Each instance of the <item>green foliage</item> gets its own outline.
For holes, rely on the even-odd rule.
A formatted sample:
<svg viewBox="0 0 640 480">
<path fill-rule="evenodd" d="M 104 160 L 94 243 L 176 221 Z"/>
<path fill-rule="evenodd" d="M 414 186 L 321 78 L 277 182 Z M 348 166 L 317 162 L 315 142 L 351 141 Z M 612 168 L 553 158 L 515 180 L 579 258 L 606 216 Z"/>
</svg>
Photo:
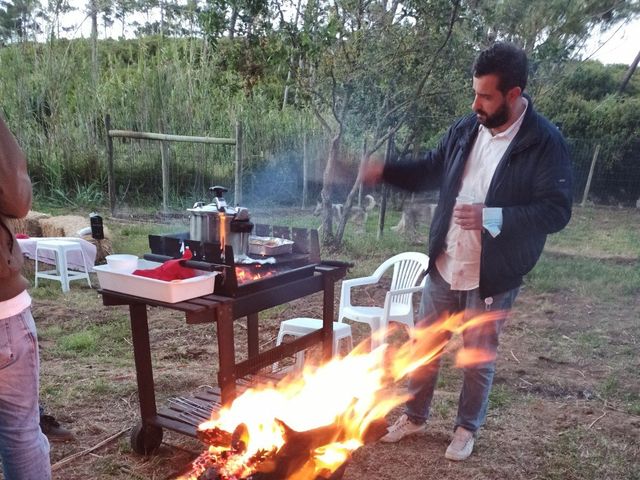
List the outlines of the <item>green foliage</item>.
<svg viewBox="0 0 640 480">
<path fill-rule="evenodd" d="M 562 122 L 567 135 L 585 138 L 611 137 L 620 147 L 606 157 L 610 165 L 622 164 L 635 156 L 628 139 L 637 138 L 639 81 L 635 75 L 622 99 L 612 95 L 625 70 L 589 62 L 564 70 L 567 58 L 584 34 L 596 25 L 607 25 L 638 11 L 637 2 L 577 4 L 549 0 L 543 8 L 523 1 L 462 3 L 457 11 L 449 1 L 402 1 L 402 7 L 392 11 L 394 2 L 342 3 L 338 6 L 322 0 L 305 3 L 297 20 L 279 12 L 296 2 L 271 3 L 261 0 L 211 0 L 176 8 L 176 2 L 163 2 L 163 27 L 147 25 L 144 29 L 158 33 L 133 39 L 98 40 L 98 82 L 93 85 L 90 39 L 57 39 L 59 4 L 42 7 L 26 2 L 31 17 L 46 13 L 51 35 L 46 43 L 28 43 L 21 32 L 9 31 L 10 39 L 21 43 L 0 49 L 0 92 L 3 112 L 25 149 L 38 198 L 56 205 L 87 206 L 106 202 L 104 115 L 110 114 L 113 128 L 232 138 L 236 120 L 245 126 L 245 178 L 256 185 L 271 171 L 287 179 L 299 174 L 303 135 L 313 146 L 314 176 L 320 179 L 328 148 L 318 118 L 332 131 L 341 122 L 343 135 L 340 155 L 352 169 L 359 159 L 364 137 L 374 143 L 391 128 L 397 128 L 396 143 L 402 149 L 432 145 L 454 117 L 468 111 L 470 99 L 468 68 L 477 50 L 497 36 L 521 43 L 532 53 L 537 106 L 555 121 Z M 170 145 L 171 197 L 179 208 L 200 197 L 211 181 L 229 184 L 233 174 L 233 148 L 196 149 L 190 145 Z M 115 141 L 117 195 L 120 202 L 158 204 L 161 181 L 158 144 Z M 116 19 L 124 24 L 133 11 L 146 11 L 150 5 L 123 1 L 98 3 L 105 24 Z M 291 89 L 286 107 L 282 108 L 285 84 Z M 13 17 L 8 8 L 0 12 L 0 20 Z M 299 192 L 291 181 L 292 199 Z"/>
</svg>

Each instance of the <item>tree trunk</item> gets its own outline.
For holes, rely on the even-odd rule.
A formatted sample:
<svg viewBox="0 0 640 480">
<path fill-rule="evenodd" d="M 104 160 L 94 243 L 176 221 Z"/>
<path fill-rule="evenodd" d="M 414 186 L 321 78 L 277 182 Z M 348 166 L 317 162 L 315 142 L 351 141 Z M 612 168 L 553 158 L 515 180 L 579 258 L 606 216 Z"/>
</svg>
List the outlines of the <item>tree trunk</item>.
<svg viewBox="0 0 640 480">
<path fill-rule="evenodd" d="M 358 198 L 359 205 L 361 204 L 362 184 L 360 176 L 360 172 L 363 164 L 367 162 L 372 152 L 367 152 L 367 144 L 365 139 L 363 147 L 363 152 L 360 164 L 360 167 L 358 175 L 347 197 L 343 206 L 343 214 L 340 219 L 335 238 L 335 244 L 339 245 L 342 243 L 345 231 L 350 215 L 353 204 L 355 198 Z"/>
<path fill-rule="evenodd" d="M 238 14 L 237 7 L 234 5 L 232 8 L 231 19 L 230 17 L 229 28 L 229 38 L 232 39 L 235 37 L 235 26 L 237 19 Z"/>
<path fill-rule="evenodd" d="M 91 62 L 92 68 L 91 72 L 92 76 L 92 84 L 94 95 L 96 91 L 98 82 L 98 68 L 97 47 L 98 27 L 98 23 L 97 19 L 98 15 L 97 0 L 91 0 L 90 6 L 91 24 Z"/>
<path fill-rule="evenodd" d="M 333 246 L 335 241 L 333 233 L 332 188 L 335 181 L 335 169 L 340 149 L 342 133 L 342 129 L 339 129 L 338 133 L 333 137 L 329 154 L 323 177 L 323 187 L 321 191 L 322 215 L 322 243 L 326 246 Z"/>
<path fill-rule="evenodd" d="M 97 42 L 98 32 L 98 11 L 97 0 L 91 0 L 90 7 L 91 5 L 91 75 L 93 95 L 96 96 L 97 92 L 99 77 L 98 50 Z M 97 145 L 97 131 L 98 127 L 96 118 L 92 118 L 92 141 L 93 145 Z"/>
<path fill-rule="evenodd" d="M 620 86 L 619 91 L 620 95 L 624 91 L 626 87 L 637 67 L 640 62 L 640 51 L 639 51 L 634 60 L 627 71 L 623 80 Z"/>
</svg>

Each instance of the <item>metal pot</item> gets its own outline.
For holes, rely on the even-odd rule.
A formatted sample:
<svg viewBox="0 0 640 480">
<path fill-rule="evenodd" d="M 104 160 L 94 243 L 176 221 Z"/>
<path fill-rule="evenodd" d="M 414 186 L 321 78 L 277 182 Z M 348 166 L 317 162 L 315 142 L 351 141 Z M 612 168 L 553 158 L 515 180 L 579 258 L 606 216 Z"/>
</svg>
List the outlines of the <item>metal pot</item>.
<svg viewBox="0 0 640 480">
<path fill-rule="evenodd" d="M 228 207 L 222 195 L 228 189 L 218 186 L 208 189 L 214 192 L 215 197 L 213 203 L 206 205 L 202 202 L 197 202 L 190 210 L 190 239 L 210 243 L 224 243 L 232 246 L 235 258 L 247 256 L 248 248 L 248 239 L 254 226 L 249 220 L 249 211 L 245 208 L 238 208 Z"/>
<path fill-rule="evenodd" d="M 211 204 L 210 205 L 194 206 L 195 207 L 187 210 L 190 212 L 190 238 L 201 242 L 214 243 L 220 243 L 222 238 L 228 238 L 231 231 L 230 226 L 234 216 L 217 211 L 215 205 Z M 220 237 L 222 233 L 225 237 Z"/>
</svg>

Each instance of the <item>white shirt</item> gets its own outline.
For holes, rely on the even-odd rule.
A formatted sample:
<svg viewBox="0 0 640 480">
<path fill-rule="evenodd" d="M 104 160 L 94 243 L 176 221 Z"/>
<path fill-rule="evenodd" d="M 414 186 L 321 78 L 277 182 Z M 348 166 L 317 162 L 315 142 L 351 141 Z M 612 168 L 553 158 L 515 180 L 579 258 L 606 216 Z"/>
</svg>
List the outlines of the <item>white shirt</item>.
<svg viewBox="0 0 640 480">
<path fill-rule="evenodd" d="M 475 141 L 466 163 L 458 198 L 464 198 L 464 203 L 484 203 L 495 171 L 511 142 L 518 132 L 523 121 L 528 104 L 527 100 L 523 98 L 525 102 L 525 109 L 518 119 L 505 131 L 492 135 L 490 129 L 481 125 Z M 464 230 L 454 222 L 452 216 L 445 242 L 445 249 L 436 260 L 436 266 L 443 279 L 450 284 L 452 290 L 471 290 L 479 287 L 481 243 L 481 230 Z"/>
</svg>

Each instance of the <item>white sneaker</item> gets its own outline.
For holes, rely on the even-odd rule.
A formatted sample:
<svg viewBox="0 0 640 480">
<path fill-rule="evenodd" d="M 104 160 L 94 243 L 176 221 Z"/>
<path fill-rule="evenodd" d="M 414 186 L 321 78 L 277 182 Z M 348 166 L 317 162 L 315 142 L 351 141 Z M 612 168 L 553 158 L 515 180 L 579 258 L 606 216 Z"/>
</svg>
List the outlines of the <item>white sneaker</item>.
<svg viewBox="0 0 640 480">
<path fill-rule="evenodd" d="M 445 458 L 455 461 L 462 461 L 467 459 L 472 454 L 475 441 L 474 433 L 460 426 L 455 429 L 453 438 L 445 453 Z"/>
<path fill-rule="evenodd" d="M 426 432 L 426 424 L 417 425 L 410 420 L 406 414 L 402 414 L 396 421 L 396 422 L 387 429 L 387 434 L 379 440 L 386 443 L 394 443 L 409 435 L 416 434 L 420 434 Z"/>
</svg>

